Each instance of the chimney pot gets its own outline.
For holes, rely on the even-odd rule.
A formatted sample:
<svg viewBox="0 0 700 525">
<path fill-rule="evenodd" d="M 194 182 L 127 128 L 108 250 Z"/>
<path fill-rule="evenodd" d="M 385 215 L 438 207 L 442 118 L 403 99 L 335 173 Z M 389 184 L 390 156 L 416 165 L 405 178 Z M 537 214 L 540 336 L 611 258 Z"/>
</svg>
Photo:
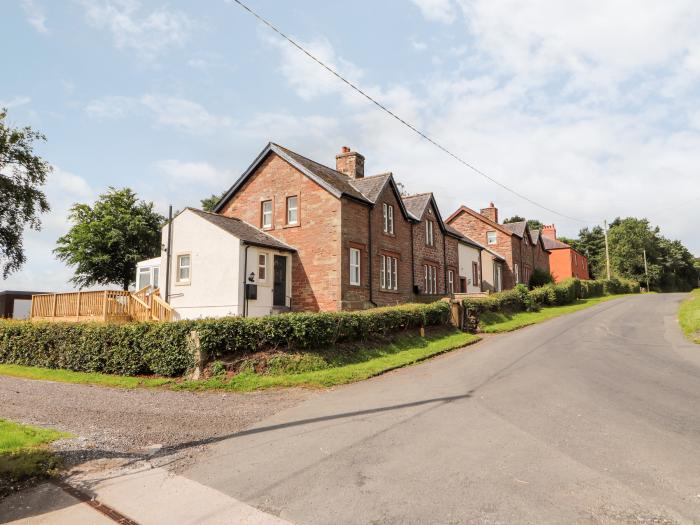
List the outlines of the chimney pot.
<svg viewBox="0 0 700 525">
<path fill-rule="evenodd" d="M 364 177 L 364 156 L 357 152 L 352 151 L 348 146 L 342 146 L 340 154 L 336 155 L 336 170 L 344 174 L 353 179 L 359 179 Z"/>
<path fill-rule="evenodd" d="M 547 225 L 543 226 L 542 231 L 542 235 L 546 237 L 551 239 L 556 240 L 557 238 L 556 228 L 554 224 L 550 224 L 552 225 Z"/>
</svg>

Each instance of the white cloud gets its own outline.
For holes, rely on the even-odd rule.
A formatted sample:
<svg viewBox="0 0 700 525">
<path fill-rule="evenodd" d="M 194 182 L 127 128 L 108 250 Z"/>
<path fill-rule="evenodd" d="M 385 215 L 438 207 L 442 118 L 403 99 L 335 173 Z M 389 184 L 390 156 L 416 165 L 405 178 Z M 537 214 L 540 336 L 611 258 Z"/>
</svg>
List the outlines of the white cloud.
<svg viewBox="0 0 700 525">
<path fill-rule="evenodd" d="M 176 128 L 191 133 L 208 133 L 219 127 L 225 127 L 231 125 L 231 119 L 227 117 L 221 117 L 211 114 L 201 105 L 192 101 L 176 97 L 153 95 L 144 95 L 139 102 L 152 111 L 158 124 Z"/>
<path fill-rule="evenodd" d="M 425 42 L 417 40 L 411 40 L 411 44 L 413 48 L 417 51 L 423 51 L 427 49 L 427 45 Z"/>
<path fill-rule="evenodd" d="M 183 189 L 183 187 L 198 185 L 203 186 L 219 191 L 231 185 L 234 179 L 233 174 L 229 171 L 217 168 L 206 162 L 189 162 L 172 159 L 164 159 L 156 162 L 154 165 L 157 171 L 166 181 L 169 187 L 173 189 Z"/>
<path fill-rule="evenodd" d="M 680 0 L 638 15 L 628 2 L 617 1 L 600 7 L 597 13 L 585 2 L 573 6 L 539 0 L 535 3 L 474 1 L 461 3 L 466 22 L 467 53 L 444 46 L 445 65 L 420 84 L 384 86 L 372 84 L 371 74 L 350 63 L 363 89 L 416 126 L 493 177 L 550 208 L 596 223 L 622 215 L 648 216 L 659 223 L 665 236 L 680 238 L 698 254 L 700 243 L 687 210 L 680 213 L 664 213 L 678 202 L 678 193 L 700 202 L 697 168 L 700 163 L 700 117 L 695 104 L 700 67 L 694 51 L 699 37 L 690 28 L 700 25 L 700 9 Z M 446 215 L 463 203 L 478 209 L 494 199 L 504 217 L 518 214 L 558 224 L 561 234 L 575 235 L 582 225 L 531 205 L 467 169 L 342 85 L 330 84 L 333 77 L 291 47 L 279 46 L 282 72 L 289 85 L 305 100 L 332 94 L 340 101 L 333 114 L 336 124 L 322 139 L 308 134 L 296 138 L 294 147 L 331 166 L 337 145 L 347 143 L 366 155 L 368 173 L 390 170 L 413 191 L 434 191 Z M 315 49 L 335 65 L 341 61 L 327 40 Z M 665 98 L 664 88 L 680 95 L 676 99 Z M 303 60 L 316 71 L 304 70 Z"/>
<path fill-rule="evenodd" d="M 310 100 L 320 95 L 338 93 L 347 98 L 348 92 L 347 87 L 341 81 L 308 57 L 300 52 L 286 41 L 278 38 L 271 38 L 267 40 L 277 47 L 283 56 L 281 71 L 298 95 L 305 100 Z M 357 82 L 363 77 L 363 71 L 352 63 L 337 55 L 331 43 L 323 37 L 306 42 L 299 43 L 320 60 L 352 82 Z"/>
<path fill-rule="evenodd" d="M 161 7 L 149 12 L 144 12 L 139 1 L 135 0 L 79 0 L 85 10 L 86 19 L 94 28 L 110 31 L 117 48 L 135 51 L 140 56 L 145 59 L 153 59 L 170 48 L 183 46 L 196 24 L 182 11 Z"/>
<path fill-rule="evenodd" d="M 178 97 L 156 94 L 147 94 L 140 97 L 108 96 L 90 101 L 85 107 L 86 113 L 93 118 L 102 119 L 119 119 L 143 112 L 150 114 L 153 118 L 156 125 L 175 128 L 181 131 L 193 134 L 207 134 L 223 127 L 230 126 L 232 122 L 229 117 L 215 115 L 206 110 L 203 106 L 193 101 Z"/>
<path fill-rule="evenodd" d="M 46 21 L 47 19 L 42 6 L 41 6 L 34 0 L 22 0 L 22 7 L 25 13 L 27 21 L 37 32 L 48 35 L 49 31 L 46 25 Z"/>
<path fill-rule="evenodd" d="M 455 21 L 456 15 L 456 10 L 452 0 L 412 0 L 413 3 L 418 6 L 421 12 L 428 20 L 449 24 Z"/>
<path fill-rule="evenodd" d="M 31 100 L 30 97 L 24 96 L 18 96 L 8 100 L 0 100 L 0 108 L 4 108 L 9 109 L 17 107 L 28 104 Z"/>
</svg>

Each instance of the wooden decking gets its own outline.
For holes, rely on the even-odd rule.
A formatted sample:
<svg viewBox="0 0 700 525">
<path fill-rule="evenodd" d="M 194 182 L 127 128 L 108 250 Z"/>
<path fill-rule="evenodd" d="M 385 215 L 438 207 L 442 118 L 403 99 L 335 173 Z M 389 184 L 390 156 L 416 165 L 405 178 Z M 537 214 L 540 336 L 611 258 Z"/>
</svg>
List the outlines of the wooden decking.
<svg viewBox="0 0 700 525">
<path fill-rule="evenodd" d="M 116 322 L 143 321 L 171 321 L 173 317 L 173 310 L 160 296 L 158 289 L 152 290 L 148 287 L 134 293 L 126 291 L 111 290 L 32 295 L 31 319 L 36 320 L 70 322 L 91 321 Z"/>
</svg>

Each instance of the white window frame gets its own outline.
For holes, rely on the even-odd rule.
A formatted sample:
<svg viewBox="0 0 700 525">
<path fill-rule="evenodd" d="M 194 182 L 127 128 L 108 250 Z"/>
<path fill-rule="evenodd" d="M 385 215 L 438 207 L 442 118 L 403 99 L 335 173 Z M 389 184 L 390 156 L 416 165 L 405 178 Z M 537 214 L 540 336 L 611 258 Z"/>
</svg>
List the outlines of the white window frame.
<svg viewBox="0 0 700 525">
<path fill-rule="evenodd" d="M 298 195 L 286 196 L 286 205 L 287 225 L 297 225 L 299 222 L 299 200 Z M 294 200 L 295 204 L 293 207 L 289 205 L 292 200 Z M 291 216 L 292 212 L 294 212 L 294 218 L 292 221 Z"/>
<path fill-rule="evenodd" d="M 151 268 L 151 285 L 155 288 L 159 288 L 159 268 L 160 267 L 156 266 Z"/>
<path fill-rule="evenodd" d="M 514 264 L 514 268 L 515 280 L 516 284 L 519 284 L 520 282 L 520 274 L 518 262 Z"/>
<path fill-rule="evenodd" d="M 261 219 L 263 229 L 269 229 L 273 228 L 273 205 L 272 200 L 266 200 L 261 202 L 261 207 L 262 221 Z M 269 205 L 269 210 L 266 211 L 266 205 Z M 269 221 L 266 221 L 266 216 L 269 216 Z"/>
<path fill-rule="evenodd" d="M 349 252 L 349 267 L 350 271 L 349 276 L 349 281 L 350 285 L 357 286 L 361 285 L 361 252 L 359 249 L 350 247 Z M 356 258 L 356 262 L 352 261 L 355 256 Z"/>
<path fill-rule="evenodd" d="M 181 253 L 176 256 L 176 283 L 181 284 L 190 284 L 192 277 L 192 258 L 190 253 Z M 185 267 L 187 270 L 187 278 L 181 278 L 181 272 Z M 188 258 L 188 263 L 186 266 L 181 263 L 182 259 L 186 257 Z"/>
<path fill-rule="evenodd" d="M 424 266 L 424 270 L 425 294 L 437 294 L 437 267 L 430 265 L 425 264 Z"/>
<path fill-rule="evenodd" d="M 434 246 L 434 231 L 433 222 L 429 220 L 426 220 L 426 245 L 429 246 Z"/>
<path fill-rule="evenodd" d="M 487 244 L 489 245 L 493 245 L 497 244 L 497 232 L 495 231 L 488 231 L 486 232 L 487 240 Z"/>
<path fill-rule="evenodd" d="M 137 280 L 137 285 L 136 287 L 137 291 L 142 289 L 146 286 L 143 282 L 142 276 L 145 275 L 148 280 L 147 286 L 152 284 L 152 271 L 151 273 L 152 268 L 144 266 L 138 269 Z"/>
<path fill-rule="evenodd" d="M 454 292 L 454 271 L 452 270 L 448 270 L 448 287 L 449 293 L 453 294 Z"/>
<path fill-rule="evenodd" d="M 268 262 L 269 258 L 267 253 L 258 253 L 257 272 L 257 277 L 258 281 L 263 283 L 267 281 L 268 270 Z M 265 260 L 261 265 L 261 259 Z M 261 275 L 261 269 L 262 271 L 262 278 Z"/>
<path fill-rule="evenodd" d="M 393 234 L 394 232 L 394 206 L 383 202 L 383 229 L 384 233 Z"/>
<path fill-rule="evenodd" d="M 380 255 L 380 288 L 383 290 L 398 290 L 398 258 L 390 256 Z"/>
</svg>

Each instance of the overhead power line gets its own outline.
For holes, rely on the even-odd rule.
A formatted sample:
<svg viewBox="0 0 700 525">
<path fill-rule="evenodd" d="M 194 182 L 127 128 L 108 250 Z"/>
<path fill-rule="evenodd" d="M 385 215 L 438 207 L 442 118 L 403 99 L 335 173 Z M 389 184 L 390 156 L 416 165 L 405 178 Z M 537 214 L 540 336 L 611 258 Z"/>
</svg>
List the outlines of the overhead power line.
<svg viewBox="0 0 700 525">
<path fill-rule="evenodd" d="M 492 177 L 450 150 L 410 123 L 395 113 L 343 76 L 333 68 L 325 63 L 248 6 L 240 0 L 229 0 L 237 4 L 300 51 L 365 98 L 381 110 L 460 163 L 498 186 L 535 206 L 561 217 L 574 221 L 586 224 L 590 222 L 561 213 L 553 209 L 543 205 Z"/>
</svg>

